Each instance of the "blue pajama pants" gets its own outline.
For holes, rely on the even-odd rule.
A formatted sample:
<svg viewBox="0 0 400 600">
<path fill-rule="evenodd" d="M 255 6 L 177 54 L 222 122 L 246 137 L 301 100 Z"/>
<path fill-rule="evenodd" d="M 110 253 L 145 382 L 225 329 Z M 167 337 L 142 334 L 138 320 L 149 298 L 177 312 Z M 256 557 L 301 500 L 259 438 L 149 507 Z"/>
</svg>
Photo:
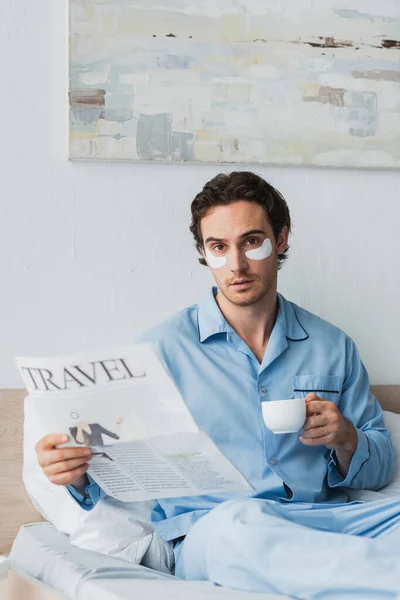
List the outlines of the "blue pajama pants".
<svg viewBox="0 0 400 600">
<path fill-rule="evenodd" d="M 377 600 L 400 598 L 400 498 L 393 498 L 367 503 L 355 502 L 337 505 L 294 503 L 287 503 L 258 499 L 235 499 L 222 503 L 201 518 L 192 526 L 183 542 L 175 548 L 175 575 L 185 580 L 207 580 L 228 588 L 290 596 L 302 600 L 348 600 L 352 599 Z"/>
</svg>

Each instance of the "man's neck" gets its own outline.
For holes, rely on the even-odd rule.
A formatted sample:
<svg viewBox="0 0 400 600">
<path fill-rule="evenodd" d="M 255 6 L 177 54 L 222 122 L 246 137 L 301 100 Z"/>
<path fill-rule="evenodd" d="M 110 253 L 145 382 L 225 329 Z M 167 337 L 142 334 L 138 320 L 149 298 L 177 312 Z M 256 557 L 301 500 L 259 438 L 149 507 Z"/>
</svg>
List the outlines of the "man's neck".
<svg viewBox="0 0 400 600">
<path fill-rule="evenodd" d="M 249 306 L 238 306 L 232 303 L 228 300 L 219 292 L 217 293 L 216 300 L 220 309 L 228 323 L 247 344 L 261 363 L 272 331 L 276 320 L 278 305 L 276 289 L 274 289 L 257 303 Z"/>
</svg>

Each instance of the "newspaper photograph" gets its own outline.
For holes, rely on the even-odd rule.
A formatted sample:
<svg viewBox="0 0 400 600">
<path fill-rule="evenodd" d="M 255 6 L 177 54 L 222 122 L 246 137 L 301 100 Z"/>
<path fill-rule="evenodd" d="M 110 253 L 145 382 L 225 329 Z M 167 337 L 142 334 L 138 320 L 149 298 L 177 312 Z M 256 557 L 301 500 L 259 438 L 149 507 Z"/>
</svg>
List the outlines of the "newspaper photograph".
<svg viewBox="0 0 400 600">
<path fill-rule="evenodd" d="M 60 447 L 87 446 L 92 448 L 93 455 L 88 473 L 109 496 L 128 502 L 171 497 L 252 491 L 252 486 L 218 448 L 205 432 L 199 429 L 172 378 L 151 345 L 141 344 L 107 350 L 103 352 L 93 352 L 64 357 L 40 358 L 17 358 L 16 362 L 34 407 L 47 433 L 65 433 L 70 439 Z"/>
</svg>

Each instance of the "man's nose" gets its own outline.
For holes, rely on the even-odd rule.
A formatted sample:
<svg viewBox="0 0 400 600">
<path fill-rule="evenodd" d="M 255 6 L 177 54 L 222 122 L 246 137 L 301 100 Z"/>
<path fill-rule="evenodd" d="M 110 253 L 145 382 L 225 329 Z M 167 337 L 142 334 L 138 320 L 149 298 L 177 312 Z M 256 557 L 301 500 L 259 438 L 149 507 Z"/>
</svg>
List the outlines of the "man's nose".
<svg viewBox="0 0 400 600">
<path fill-rule="evenodd" d="M 243 271 L 248 269 L 248 263 L 247 258 L 244 252 L 237 248 L 232 250 L 228 259 L 229 266 L 230 270 L 234 272 L 238 272 Z"/>
</svg>

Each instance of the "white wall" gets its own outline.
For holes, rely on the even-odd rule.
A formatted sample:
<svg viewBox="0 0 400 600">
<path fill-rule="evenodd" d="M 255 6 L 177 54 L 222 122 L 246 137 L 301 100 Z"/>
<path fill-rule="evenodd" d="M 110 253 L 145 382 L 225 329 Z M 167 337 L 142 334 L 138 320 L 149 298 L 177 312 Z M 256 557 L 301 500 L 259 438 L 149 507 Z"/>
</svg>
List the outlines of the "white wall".
<svg viewBox="0 0 400 600">
<path fill-rule="evenodd" d="M 205 181 L 220 170 L 215 166 L 68 163 L 66 146 L 67 130 L 67 13 L 66 0 L 2 0 L 0 4 L 0 323 L 0 387 L 18 387 L 22 385 L 12 359 L 15 354 L 63 353 L 110 344 L 129 342 L 136 333 L 202 296 L 211 281 L 206 268 L 198 266 L 188 227 L 190 202 Z M 374 383 L 400 383 L 399 257 L 400 253 L 400 224 L 399 172 L 358 172 L 339 170 L 276 168 L 256 168 L 288 198 L 294 222 L 291 258 L 282 271 L 280 288 L 287 297 L 339 325 L 355 339 Z"/>
</svg>

